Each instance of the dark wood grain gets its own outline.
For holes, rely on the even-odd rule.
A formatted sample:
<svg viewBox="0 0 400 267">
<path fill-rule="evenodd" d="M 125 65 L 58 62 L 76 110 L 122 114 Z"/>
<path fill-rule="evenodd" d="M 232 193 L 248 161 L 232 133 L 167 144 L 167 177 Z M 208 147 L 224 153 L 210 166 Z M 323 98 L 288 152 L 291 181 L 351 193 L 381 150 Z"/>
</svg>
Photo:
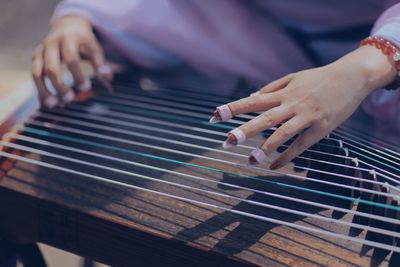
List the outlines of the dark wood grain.
<svg viewBox="0 0 400 267">
<path fill-rule="evenodd" d="M 0 179 L 0 229 L 3 234 L 20 242 L 42 242 L 114 266 L 244 266 L 248 265 L 271 266 L 370 266 L 372 251 L 363 254 L 361 245 L 289 228 L 285 226 L 268 223 L 223 211 L 145 192 L 99 182 L 83 177 L 22 162 L 11 162 L 3 159 L 2 165 L 11 165 Z M 333 223 L 322 223 L 316 219 L 291 215 L 271 209 L 256 207 L 247 203 L 132 177 L 97 168 L 79 165 L 32 153 L 23 153 L 24 157 L 35 159 L 123 182 L 201 201 L 291 222 L 301 225 L 314 226 L 347 235 L 349 229 Z M 331 199 L 281 187 L 277 185 L 245 180 L 225 174 L 141 157 L 63 141 L 65 145 L 114 156 L 187 174 L 210 178 L 218 181 L 246 186 L 269 192 L 273 192 L 323 203 L 331 203 Z M 187 179 L 171 174 L 129 166 L 101 159 L 85 157 L 91 162 L 151 176 L 160 179 L 223 193 L 253 201 L 293 207 L 293 203 L 243 190 L 235 190 L 216 184 Z M 302 186 L 314 186 L 302 180 L 268 174 L 259 171 L 247 170 L 230 165 L 192 157 L 175 155 L 138 146 L 103 140 L 107 144 L 161 156 L 168 157 L 191 163 L 224 170 L 229 172 L 247 175 Z M 206 156 L 238 162 L 236 157 L 213 151 L 203 151 L 199 149 L 179 147 L 181 150 Z M 333 211 L 300 206 L 296 209 L 330 217 Z M 105 130 L 104 134 L 141 142 L 150 142 L 144 138 L 112 133 Z M 70 157 L 85 159 L 82 155 L 70 152 L 65 154 Z M 260 135 L 252 141 L 254 146 L 263 140 Z M 43 147 L 50 152 L 60 153 L 59 149 Z M 284 170 L 289 173 L 295 173 L 291 165 Z M 377 262 L 384 267 L 388 262 L 384 259 Z M 342 220 L 350 221 L 351 217 L 344 214 Z M 53 138 L 40 137 L 44 140 L 56 142 Z M 162 144 L 166 147 L 177 148 L 174 144 Z M 232 151 L 245 153 L 240 147 Z M 296 173 L 305 177 L 306 172 Z M 157 140 L 150 143 L 157 146 Z M 196 144 L 206 145 L 197 140 Z M 69 126 L 65 122 L 58 125 Z M 25 132 L 27 136 L 36 136 Z M 189 141 L 184 138 L 175 139 Z M 42 128 L 26 124 L 31 127 Z M 17 141 L 23 145 L 27 143 Z"/>
</svg>

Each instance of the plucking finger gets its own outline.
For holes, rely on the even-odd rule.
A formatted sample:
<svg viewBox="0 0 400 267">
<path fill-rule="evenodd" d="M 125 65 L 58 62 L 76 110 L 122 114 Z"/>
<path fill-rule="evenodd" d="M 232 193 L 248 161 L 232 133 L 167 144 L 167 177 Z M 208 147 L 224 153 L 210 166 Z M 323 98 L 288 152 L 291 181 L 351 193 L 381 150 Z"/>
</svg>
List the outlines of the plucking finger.
<svg viewBox="0 0 400 267">
<path fill-rule="evenodd" d="M 291 118 L 294 114 L 290 109 L 280 106 L 271 109 L 261 114 L 255 118 L 247 122 L 239 127 L 234 129 L 228 133 L 228 137 L 224 144 L 224 148 L 228 148 L 235 145 L 242 143 L 247 139 L 282 122 L 287 120 Z"/>
<path fill-rule="evenodd" d="M 307 149 L 324 137 L 326 134 L 317 127 L 312 126 L 299 135 L 293 143 L 271 164 L 270 169 L 274 170 L 282 167 L 288 163 Z"/>
<path fill-rule="evenodd" d="M 73 91 L 65 85 L 62 77 L 61 70 L 61 66 L 60 51 L 58 45 L 47 45 L 44 51 L 44 70 L 45 74 L 50 80 L 57 91 L 61 98 L 64 103 L 69 103 L 73 100 L 75 95 Z"/>
<path fill-rule="evenodd" d="M 80 91 L 89 91 L 91 88 L 91 83 L 89 78 L 85 75 L 81 65 L 80 58 L 78 43 L 73 40 L 67 39 L 63 41 L 61 49 L 62 57 L 66 65 L 73 76 L 76 88 Z"/>
<path fill-rule="evenodd" d="M 283 88 L 287 86 L 292 79 L 293 78 L 293 74 L 290 74 L 285 76 L 270 83 L 263 87 L 259 90 L 251 94 L 253 96 L 274 92 Z"/>
<path fill-rule="evenodd" d="M 251 96 L 217 107 L 213 114 L 212 118 L 209 121 L 213 123 L 227 121 L 233 117 L 239 114 L 247 113 L 252 112 L 259 112 L 268 110 L 277 106 L 280 104 L 280 99 L 276 95 L 272 94 L 264 94 L 266 95 Z"/>
<path fill-rule="evenodd" d="M 299 116 L 295 116 L 286 122 L 281 126 L 265 141 L 261 147 L 254 150 L 250 153 L 249 160 L 249 164 L 257 164 L 265 161 L 267 157 L 282 145 L 290 139 L 296 135 L 301 133 L 305 129 L 310 126 L 311 123 Z"/>
</svg>

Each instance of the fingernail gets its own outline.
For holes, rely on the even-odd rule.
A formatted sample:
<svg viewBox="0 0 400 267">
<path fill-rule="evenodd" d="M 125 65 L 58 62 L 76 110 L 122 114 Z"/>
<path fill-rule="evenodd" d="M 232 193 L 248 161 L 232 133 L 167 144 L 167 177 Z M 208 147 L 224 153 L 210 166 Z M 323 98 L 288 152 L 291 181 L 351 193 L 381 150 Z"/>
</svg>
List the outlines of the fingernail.
<svg viewBox="0 0 400 267">
<path fill-rule="evenodd" d="M 231 119 L 232 118 L 232 114 L 230 109 L 227 104 L 220 106 L 216 108 L 216 110 L 213 115 L 213 117 L 216 117 L 216 120 L 214 119 L 214 121 L 220 122 L 220 121 L 227 121 Z M 210 123 L 213 119 L 212 117 L 210 120 Z M 219 121 L 217 120 L 221 120 Z"/>
<path fill-rule="evenodd" d="M 211 123 L 218 123 L 223 121 L 219 118 L 215 116 L 212 116 L 210 120 L 208 121 Z"/>
<path fill-rule="evenodd" d="M 274 170 L 278 169 L 282 167 L 281 162 L 277 161 L 273 162 L 270 166 L 270 169 L 273 170 Z"/>
<path fill-rule="evenodd" d="M 249 158 L 249 164 L 252 165 L 260 164 L 260 163 L 264 162 L 267 157 L 263 150 L 259 148 L 257 148 L 252 151 L 251 152 Z"/>
<path fill-rule="evenodd" d="M 112 70 L 110 66 L 106 65 L 103 65 L 97 68 L 97 75 L 102 75 L 100 76 L 106 75 L 110 75 L 112 72 Z"/>
<path fill-rule="evenodd" d="M 90 90 L 92 88 L 92 84 L 90 79 L 86 79 L 83 83 L 77 86 L 77 89 L 82 92 L 86 92 Z"/>
<path fill-rule="evenodd" d="M 57 97 L 56 97 L 52 95 L 49 96 L 45 99 L 44 104 L 47 108 L 51 109 L 55 107 L 58 103 L 58 101 Z"/>
<path fill-rule="evenodd" d="M 71 90 L 69 90 L 66 94 L 62 96 L 62 99 L 64 103 L 70 103 L 74 100 L 75 96 L 75 93 Z"/>
<path fill-rule="evenodd" d="M 256 96 L 261 94 L 259 93 L 261 92 L 257 91 L 249 95 L 252 96 Z"/>
</svg>

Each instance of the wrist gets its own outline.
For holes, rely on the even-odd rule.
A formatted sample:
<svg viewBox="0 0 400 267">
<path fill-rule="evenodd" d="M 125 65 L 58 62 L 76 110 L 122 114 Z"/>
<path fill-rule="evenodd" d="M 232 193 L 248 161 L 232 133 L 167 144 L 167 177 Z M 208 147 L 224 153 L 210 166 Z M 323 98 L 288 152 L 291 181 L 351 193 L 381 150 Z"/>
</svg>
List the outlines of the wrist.
<svg viewBox="0 0 400 267">
<path fill-rule="evenodd" d="M 368 94 L 377 88 L 383 87 L 388 84 L 396 78 L 397 72 L 394 60 L 386 55 L 379 49 L 373 46 L 362 46 L 340 59 L 339 61 L 350 67 L 360 78 L 362 82 L 361 88 Z"/>
<path fill-rule="evenodd" d="M 92 31 L 92 26 L 90 21 L 84 17 L 77 15 L 68 15 L 57 18 L 51 25 L 52 30 L 61 27 L 79 27 L 76 29 L 84 29 Z"/>
</svg>

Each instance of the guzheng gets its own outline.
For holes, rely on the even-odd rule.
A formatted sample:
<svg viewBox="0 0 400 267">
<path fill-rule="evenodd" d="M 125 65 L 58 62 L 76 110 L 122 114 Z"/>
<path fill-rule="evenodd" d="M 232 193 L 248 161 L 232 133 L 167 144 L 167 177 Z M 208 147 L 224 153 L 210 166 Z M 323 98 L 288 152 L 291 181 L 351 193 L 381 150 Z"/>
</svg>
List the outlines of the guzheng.
<svg viewBox="0 0 400 267">
<path fill-rule="evenodd" d="M 198 82 L 187 82 L 160 74 L 132 79 L 121 76 L 113 83 L 114 92 L 110 92 L 97 85 L 92 96 L 81 95 L 78 101 L 61 108 L 52 110 L 41 109 L 2 135 L 0 157 L 1 170 L 0 187 L 0 230 L 2 234 L 28 242 L 41 242 L 115 266 L 245 266 L 400 266 L 400 204 L 400 150 L 398 137 L 394 142 L 378 139 L 344 124 L 283 169 L 275 171 L 268 170 L 268 162 L 256 167 L 246 166 L 248 153 L 275 130 L 271 129 L 239 146 L 228 150 L 221 148 L 227 132 L 257 115 L 253 114 L 241 115 L 224 124 L 210 124 L 208 120 L 215 107 L 244 95 L 229 95 L 217 90 L 205 90 L 205 86 Z M 286 148 L 290 141 L 276 152 Z"/>
</svg>

